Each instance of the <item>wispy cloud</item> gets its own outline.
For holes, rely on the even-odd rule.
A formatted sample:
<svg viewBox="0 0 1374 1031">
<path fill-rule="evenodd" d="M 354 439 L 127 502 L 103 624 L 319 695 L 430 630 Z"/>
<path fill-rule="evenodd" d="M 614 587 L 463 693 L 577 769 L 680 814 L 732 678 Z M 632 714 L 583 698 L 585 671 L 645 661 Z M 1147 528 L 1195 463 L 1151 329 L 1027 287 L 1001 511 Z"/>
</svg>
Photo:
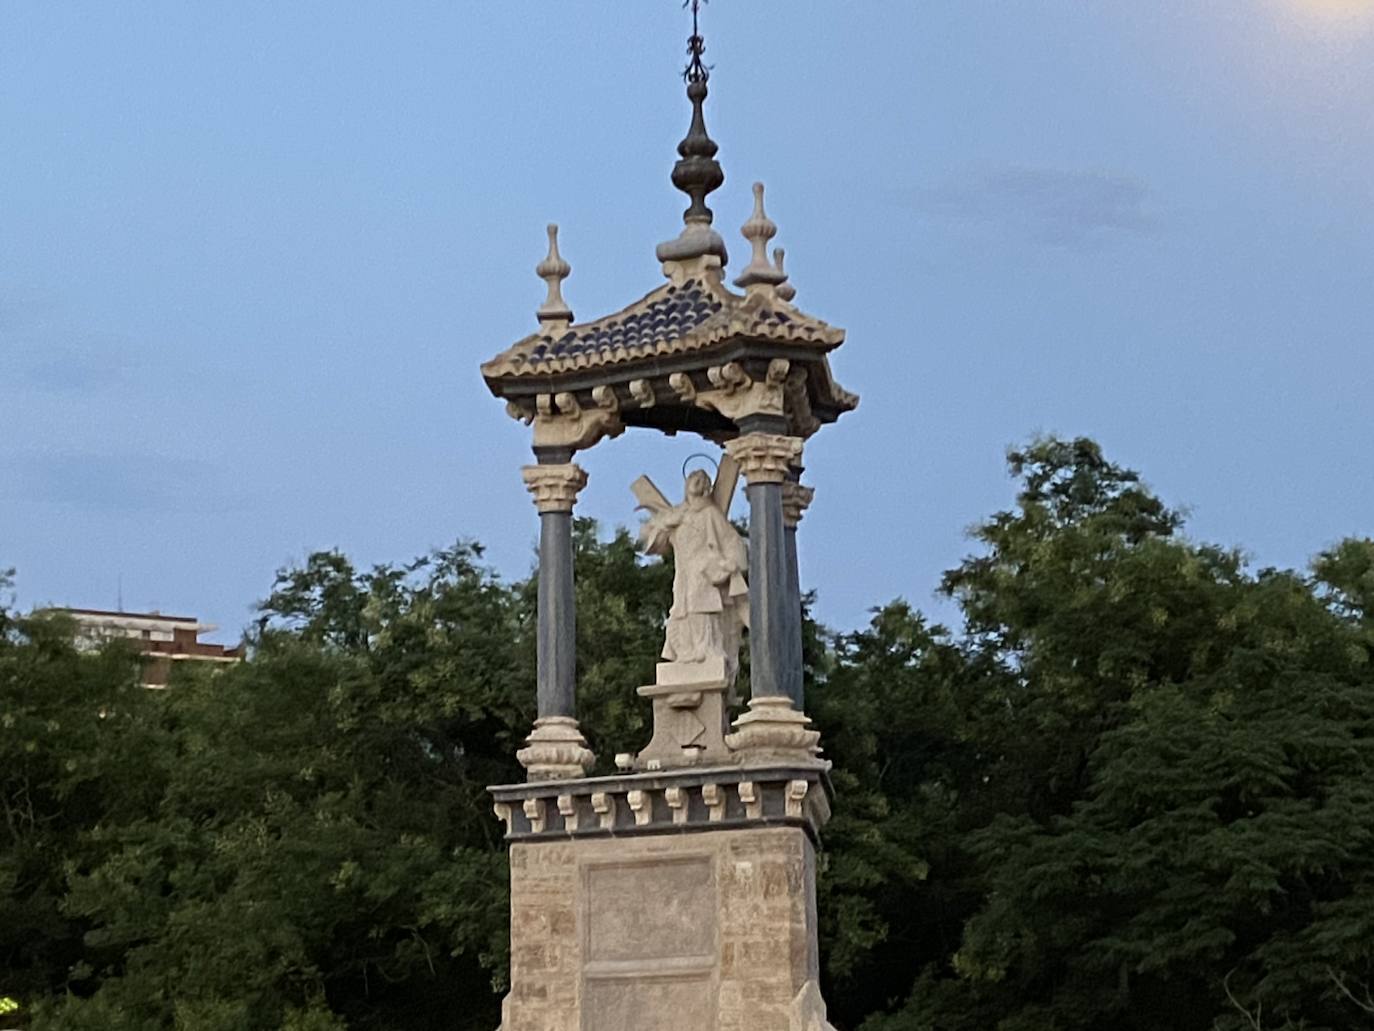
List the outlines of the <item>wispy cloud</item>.
<svg viewBox="0 0 1374 1031">
<path fill-rule="evenodd" d="M 1117 238 L 1153 233 L 1160 223 L 1147 185 L 1133 177 L 1101 171 L 1060 170 L 1014 166 L 973 172 L 940 185 L 920 191 L 918 203 L 929 214 L 961 222 L 989 225 L 1040 245 L 1085 250 Z"/>
<path fill-rule="evenodd" d="M 0 466 L 0 497 L 13 502 L 53 504 L 109 513 L 152 512 L 195 512 L 222 511 L 242 501 L 228 485 L 225 471 L 208 461 L 163 455 L 105 455 L 77 452 L 13 455 Z"/>
</svg>

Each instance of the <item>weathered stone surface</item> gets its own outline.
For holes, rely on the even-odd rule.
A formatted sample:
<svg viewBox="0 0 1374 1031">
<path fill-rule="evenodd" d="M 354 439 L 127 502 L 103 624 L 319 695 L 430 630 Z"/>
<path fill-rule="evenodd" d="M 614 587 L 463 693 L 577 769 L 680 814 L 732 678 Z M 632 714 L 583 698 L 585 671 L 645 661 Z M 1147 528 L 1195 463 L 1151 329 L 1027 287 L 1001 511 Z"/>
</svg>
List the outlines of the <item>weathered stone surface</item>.
<svg viewBox="0 0 1374 1031">
<path fill-rule="evenodd" d="M 715 877 L 710 853 L 696 853 L 677 858 L 651 856 L 627 861 L 587 862 L 583 879 L 587 903 L 587 961 L 637 962 L 686 957 L 709 962 L 715 950 L 716 914 Z"/>
<path fill-rule="evenodd" d="M 504 1005 L 504 1031 L 828 1031 L 817 987 L 815 853 L 810 837 L 798 827 L 763 827 L 708 831 L 691 835 L 522 841 L 511 844 L 512 989 Z"/>
<path fill-rule="evenodd" d="M 698 976 L 685 979 L 642 977 L 598 980 L 589 984 L 582 1019 L 582 1028 L 612 1031 L 681 1031 L 686 1028 L 705 1029 L 713 1027 L 713 1004 L 710 997 L 711 983 L 709 977 Z"/>
</svg>

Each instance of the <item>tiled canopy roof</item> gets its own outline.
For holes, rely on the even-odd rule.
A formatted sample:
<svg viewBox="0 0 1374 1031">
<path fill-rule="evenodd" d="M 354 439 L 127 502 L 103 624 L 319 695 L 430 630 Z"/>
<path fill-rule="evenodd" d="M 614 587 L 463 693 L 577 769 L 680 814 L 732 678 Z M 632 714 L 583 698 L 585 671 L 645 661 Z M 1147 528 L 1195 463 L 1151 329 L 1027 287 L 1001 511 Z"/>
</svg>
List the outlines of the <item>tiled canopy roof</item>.
<svg viewBox="0 0 1374 1031">
<path fill-rule="evenodd" d="M 845 337 L 843 331 L 802 313 L 788 304 L 762 297 L 734 295 L 712 278 L 689 278 L 679 284 L 666 284 L 622 311 L 585 324 L 573 325 L 552 336 L 544 332 L 533 334 L 483 365 L 482 372 L 489 380 L 537 376 L 608 366 L 702 350 L 734 336 L 798 345 L 823 352 L 839 345 Z"/>
<path fill-rule="evenodd" d="M 610 356 L 619 348 L 631 349 L 659 341 L 681 338 L 700 326 L 723 308 L 719 299 L 704 292 L 699 282 L 690 279 L 680 287 L 670 285 L 650 296 L 647 302 L 625 312 L 579 327 L 570 329 L 556 340 L 542 337 L 527 357 L 532 362 L 551 361 L 581 353 Z"/>
</svg>

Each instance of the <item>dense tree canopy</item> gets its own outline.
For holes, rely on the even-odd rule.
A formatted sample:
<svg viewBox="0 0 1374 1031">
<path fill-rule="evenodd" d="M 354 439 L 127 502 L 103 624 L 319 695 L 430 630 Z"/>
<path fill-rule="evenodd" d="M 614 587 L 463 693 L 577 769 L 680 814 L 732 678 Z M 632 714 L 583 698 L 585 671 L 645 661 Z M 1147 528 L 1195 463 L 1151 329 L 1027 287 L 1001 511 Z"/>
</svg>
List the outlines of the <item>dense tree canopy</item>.
<svg viewBox="0 0 1374 1031">
<path fill-rule="evenodd" d="M 1374 542 L 1350 540 L 1319 556 L 1310 574 L 1250 569 L 1240 554 L 1187 540 L 1180 516 L 1090 442 L 1043 439 L 1009 455 L 1018 497 L 975 530 L 976 550 L 943 580 L 964 621 L 946 630 L 899 600 L 876 610 L 866 629 L 838 635 L 808 623 L 808 710 L 822 729 L 838 792 L 819 883 L 826 990 L 837 1026 L 868 1031 L 1278 1031 L 1374 1028 Z M 216 675 L 187 673 L 165 693 L 137 688 L 137 657 L 122 647 L 79 653 L 62 619 L 0 611 L 0 1025 L 76 1031 L 410 1031 L 496 1027 L 506 965 L 506 862 L 484 786 L 520 777 L 512 755 L 533 718 L 533 582 L 505 583 L 484 566 L 478 546 L 462 543 L 407 565 L 361 571 L 335 552 L 282 572 L 262 607 L 249 661 Z M 585 521 L 577 526 L 579 701 L 584 728 L 603 761 L 644 744 L 647 713 L 632 688 L 648 679 L 657 653 L 672 571 L 642 560 L 625 532 L 603 541 Z"/>
</svg>

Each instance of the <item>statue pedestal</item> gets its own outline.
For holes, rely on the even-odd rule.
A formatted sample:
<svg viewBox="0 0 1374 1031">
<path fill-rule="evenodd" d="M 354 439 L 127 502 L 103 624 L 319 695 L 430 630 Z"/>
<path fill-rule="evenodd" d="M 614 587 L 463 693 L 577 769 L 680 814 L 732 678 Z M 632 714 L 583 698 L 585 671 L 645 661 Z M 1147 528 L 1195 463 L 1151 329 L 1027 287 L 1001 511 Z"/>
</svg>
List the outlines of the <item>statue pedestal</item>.
<svg viewBox="0 0 1374 1031">
<path fill-rule="evenodd" d="M 819 989 L 815 892 L 817 835 L 830 813 L 828 782 L 823 768 L 734 765 L 549 783 L 506 785 L 491 789 L 511 847 L 511 989 L 503 1005 L 503 1031 L 831 1031 Z"/>
<path fill-rule="evenodd" d="M 639 754 L 635 763 L 636 768 L 649 771 L 729 761 L 730 753 L 723 739 L 727 728 L 726 695 L 730 686 L 723 657 L 696 663 L 659 663 L 656 672 L 656 683 L 638 688 L 638 695 L 653 700 L 653 733 L 651 741 Z"/>
</svg>

